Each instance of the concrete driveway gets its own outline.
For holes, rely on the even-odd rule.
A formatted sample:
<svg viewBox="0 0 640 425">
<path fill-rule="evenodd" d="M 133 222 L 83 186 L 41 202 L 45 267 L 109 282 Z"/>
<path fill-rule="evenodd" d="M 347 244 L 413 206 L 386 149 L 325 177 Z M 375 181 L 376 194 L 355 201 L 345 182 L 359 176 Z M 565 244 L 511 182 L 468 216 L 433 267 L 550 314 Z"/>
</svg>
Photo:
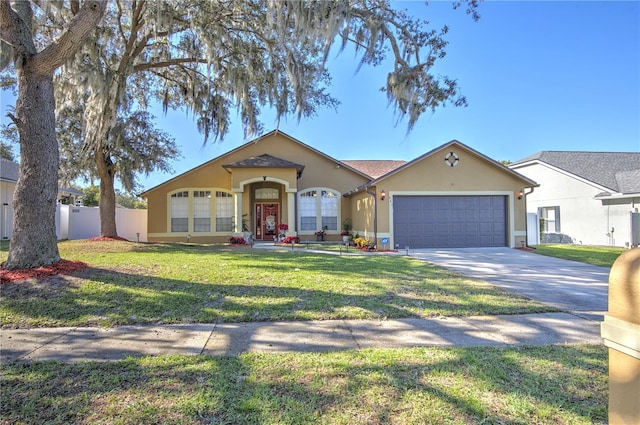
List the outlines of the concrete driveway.
<svg viewBox="0 0 640 425">
<path fill-rule="evenodd" d="M 420 249 L 410 250 L 410 255 L 471 277 L 487 281 L 509 290 L 556 307 L 562 310 L 590 320 L 602 321 L 608 307 L 608 279 L 610 268 L 597 266 L 550 257 L 505 247 L 501 248 Z"/>
</svg>

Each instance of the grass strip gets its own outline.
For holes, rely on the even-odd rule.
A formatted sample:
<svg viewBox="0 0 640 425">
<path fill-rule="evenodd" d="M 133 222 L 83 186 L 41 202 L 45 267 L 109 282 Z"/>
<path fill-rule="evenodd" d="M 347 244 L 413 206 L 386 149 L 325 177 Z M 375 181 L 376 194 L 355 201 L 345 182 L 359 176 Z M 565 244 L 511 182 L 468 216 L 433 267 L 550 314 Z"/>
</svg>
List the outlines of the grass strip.
<svg viewBox="0 0 640 425">
<path fill-rule="evenodd" d="M 586 263 L 599 266 L 611 267 L 615 261 L 623 252 L 628 249 L 616 247 L 592 246 L 570 245 L 559 244 L 557 245 L 536 245 L 534 252 L 538 254 Z"/>
<path fill-rule="evenodd" d="M 85 423 L 133 424 L 148 423 L 179 424 L 476 424 L 582 424 L 607 423 L 607 355 L 604 346 L 561 346 L 496 348 L 442 348 L 376 349 L 327 353 L 247 354 L 236 357 L 187 356 L 134 358 L 112 363 L 83 363 L 66 365 L 52 362 L 2 366 L 2 424 L 45 423 L 52 424 Z"/>
</svg>

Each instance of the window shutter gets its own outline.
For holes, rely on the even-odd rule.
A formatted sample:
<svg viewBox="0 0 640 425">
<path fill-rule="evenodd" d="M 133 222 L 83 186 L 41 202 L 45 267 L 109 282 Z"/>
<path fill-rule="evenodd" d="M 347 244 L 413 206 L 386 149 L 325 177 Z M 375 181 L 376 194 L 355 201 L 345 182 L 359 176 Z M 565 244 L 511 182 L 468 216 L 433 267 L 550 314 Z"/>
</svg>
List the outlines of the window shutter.
<svg viewBox="0 0 640 425">
<path fill-rule="evenodd" d="M 556 226 L 556 231 L 557 233 L 561 233 L 561 227 L 560 212 L 560 208 L 561 207 L 557 206 L 555 208 L 554 206 L 555 212 Z"/>
</svg>

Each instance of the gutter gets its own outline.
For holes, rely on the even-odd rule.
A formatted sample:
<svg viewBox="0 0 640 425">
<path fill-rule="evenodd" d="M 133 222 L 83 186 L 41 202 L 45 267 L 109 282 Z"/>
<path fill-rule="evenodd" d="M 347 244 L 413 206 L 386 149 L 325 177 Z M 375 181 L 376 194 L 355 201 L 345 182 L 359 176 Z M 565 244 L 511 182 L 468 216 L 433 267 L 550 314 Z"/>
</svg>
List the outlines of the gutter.
<svg viewBox="0 0 640 425">
<path fill-rule="evenodd" d="M 376 192 L 373 192 L 369 190 L 370 186 L 365 186 L 364 188 L 365 192 L 373 197 L 374 213 L 373 217 L 374 237 L 374 249 L 377 245 L 377 197 Z"/>
<path fill-rule="evenodd" d="M 523 193 L 524 200 L 525 216 L 525 247 L 533 249 L 537 249 L 534 247 L 530 247 L 528 244 L 528 231 L 527 200 L 527 196 L 532 193 L 533 193 L 535 188 L 534 187 L 530 187 L 528 188 L 524 188 Z M 530 189 L 530 191 L 526 193 L 526 189 Z"/>
</svg>

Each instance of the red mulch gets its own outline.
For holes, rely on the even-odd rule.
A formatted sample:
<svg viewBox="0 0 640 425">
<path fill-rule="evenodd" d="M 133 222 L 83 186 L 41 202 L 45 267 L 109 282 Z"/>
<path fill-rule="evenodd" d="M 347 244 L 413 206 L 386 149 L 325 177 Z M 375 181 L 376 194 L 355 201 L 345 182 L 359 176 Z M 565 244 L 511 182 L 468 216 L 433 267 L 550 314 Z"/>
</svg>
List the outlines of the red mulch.
<svg viewBox="0 0 640 425">
<path fill-rule="evenodd" d="M 91 241 L 128 241 L 127 239 L 117 236 L 115 237 L 94 237 L 87 240 Z"/>
<path fill-rule="evenodd" d="M 0 283 L 6 283 L 36 278 L 40 278 L 60 274 L 66 274 L 89 267 L 86 263 L 79 261 L 61 260 L 56 263 L 51 265 L 28 269 L 8 270 L 0 269 Z"/>
<path fill-rule="evenodd" d="M 533 250 L 531 248 L 527 247 L 516 247 L 515 249 L 524 251 L 528 252 L 532 252 Z"/>
</svg>

